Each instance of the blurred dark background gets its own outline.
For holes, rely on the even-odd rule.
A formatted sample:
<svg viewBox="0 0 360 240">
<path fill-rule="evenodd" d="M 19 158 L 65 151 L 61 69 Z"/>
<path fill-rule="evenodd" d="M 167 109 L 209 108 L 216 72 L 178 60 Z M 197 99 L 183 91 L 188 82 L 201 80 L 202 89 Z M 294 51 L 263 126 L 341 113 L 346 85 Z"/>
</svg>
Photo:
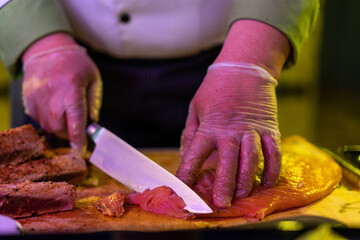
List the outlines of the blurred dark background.
<svg viewBox="0 0 360 240">
<path fill-rule="evenodd" d="M 305 44 L 300 60 L 297 66 L 289 70 L 284 71 L 278 88 L 279 114 L 280 129 L 283 136 L 297 134 L 304 136 L 313 142 L 336 151 L 337 147 L 347 144 L 360 144 L 360 59 L 360 0 L 328 0 L 322 2 L 319 18 L 313 33 Z"/>
<path fill-rule="evenodd" d="M 315 143 L 333 150 L 345 144 L 360 144 L 360 110 L 359 106 L 360 100 L 360 66 L 358 58 L 360 57 L 360 0 L 328 0 L 322 1 L 320 14 L 314 30 L 310 37 L 305 43 L 298 64 L 294 67 L 283 72 L 277 89 L 278 95 L 280 129 L 283 136 L 297 134 L 305 137 Z M 9 84 L 9 75 L 0 62 L 0 131 L 10 127 Z"/>
<path fill-rule="evenodd" d="M 323 36 L 321 52 L 320 73 L 320 84 L 319 101 L 320 107 L 318 125 L 320 126 L 319 137 L 319 141 L 324 144 L 334 147 L 341 144 L 360 144 L 360 63 L 359 59 L 360 55 L 360 1 L 354 0 L 348 0 L 342 1 L 334 0 L 326 1 L 325 10 L 325 23 L 323 31 Z"/>
</svg>

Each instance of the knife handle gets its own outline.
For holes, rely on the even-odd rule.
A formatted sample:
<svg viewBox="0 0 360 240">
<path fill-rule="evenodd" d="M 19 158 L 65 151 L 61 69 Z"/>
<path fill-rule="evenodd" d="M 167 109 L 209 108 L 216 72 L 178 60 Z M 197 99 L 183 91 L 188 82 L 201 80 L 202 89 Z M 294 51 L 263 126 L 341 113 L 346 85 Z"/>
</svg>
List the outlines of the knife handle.
<svg viewBox="0 0 360 240">
<path fill-rule="evenodd" d="M 94 142 L 96 142 L 97 137 L 99 134 L 99 133 L 103 127 L 96 123 L 94 123 L 90 124 L 87 128 L 87 134 L 91 137 Z"/>
<path fill-rule="evenodd" d="M 342 154 L 344 157 L 348 159 L 351 163 L 356 165 L 357 168 L 360 168 L 360 145 L 345 145 L 342 147 L 338 147 L 338 153 Z"/>
</svg>

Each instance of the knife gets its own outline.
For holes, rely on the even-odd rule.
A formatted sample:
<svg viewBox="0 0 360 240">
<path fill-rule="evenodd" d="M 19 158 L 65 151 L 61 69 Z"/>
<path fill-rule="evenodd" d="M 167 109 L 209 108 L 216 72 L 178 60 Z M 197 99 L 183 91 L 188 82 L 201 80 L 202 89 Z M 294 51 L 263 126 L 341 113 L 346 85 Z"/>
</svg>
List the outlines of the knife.
<svg viewBox="0 0 360 240">
<path fill-rule="evenodd" d="M 23 232 L 21 224 L 13 219 L 9 217 L 2 215 L 0 215 L 0 239 L 2 235 L 3 236 L 15 236 L 22 235 Z"/>
<path fill-rule="evenodd" d="M 182 198 L 186 205 L 184 208 L 190 212 L 200 214 L 211 213 L 212 209 L 189 187 L 179 179 L 156 163 L 105 128 L 95 123 L 93 123 L 88 126 L 87 131 L 88 135 L 92 138 L 95 143 L 95 148 L 90 158 L 90 162 L 107 174 L 131 189 L 137 192 L 142 192 L 147 189 L 151 189 L 165 185 L 171 188 L 176 194 Z"/>
</svg>

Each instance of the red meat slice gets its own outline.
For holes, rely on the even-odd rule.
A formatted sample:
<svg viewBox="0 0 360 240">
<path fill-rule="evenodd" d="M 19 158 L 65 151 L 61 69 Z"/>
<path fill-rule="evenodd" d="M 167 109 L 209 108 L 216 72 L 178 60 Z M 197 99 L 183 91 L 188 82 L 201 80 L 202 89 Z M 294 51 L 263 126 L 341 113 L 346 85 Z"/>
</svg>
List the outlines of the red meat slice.
<svg viewBox="0 0 360 240">
<path fill-rule="evenodd" d="M 46 152 L 45 156 L 16 165 L 9 165 L 0 167 L 0 183 L 10 183 L 21 182 L 28 180 L 35 182 L 40 181 L 65 181 L 69 183 L 76 184 L 80 183 L 86 178 L 87 170 L 86 162 L 80 155 L 78 152 L 69 148 L 61 148 Z"/>
<path fill-rule="evenodd" d="M 25 181 L 25 182 L 13 184 L 0 184 L 0 214 L 6 215 L 13 218 L 20 218 L 62 211 L 70 210 L 74 208 L 76 200 L 76 195 L 75 186 L 62 182 L 39 182 L 35 183 L 30 181 Z"/>
<path fill-rule="evenodd" d="M 123 192 L 114 192 L 114 193 L 104 198 L 102 198 L 98 200 L 94 203 L 94 206 L 105 215 L 118 217 L 122 216 L 125 211 L 124 209 L 125 197 L 125 193 Z"/>
<path fill-rule="evenodd" d="M 173 217 L 184 219 L 192 219 L 196 216 L 183 209 L 186 205 L 184 202 L 173 190 L 166 186 L 162 186 L 150 190 L 148 189 L 141 193 L 132 193 L 127 196 L 127 203 L 132 204 L 138 204 L 144 210 Z"/>
<path fill-rule="evenodd" d="M 45 144 L 33 127 L 33 126 L 28 124 L 23 126 L 7 130 L 0 132 L 0 167 L 8 164 L 17 164 L 42 155 L 45 151 Z"/>
</svg>

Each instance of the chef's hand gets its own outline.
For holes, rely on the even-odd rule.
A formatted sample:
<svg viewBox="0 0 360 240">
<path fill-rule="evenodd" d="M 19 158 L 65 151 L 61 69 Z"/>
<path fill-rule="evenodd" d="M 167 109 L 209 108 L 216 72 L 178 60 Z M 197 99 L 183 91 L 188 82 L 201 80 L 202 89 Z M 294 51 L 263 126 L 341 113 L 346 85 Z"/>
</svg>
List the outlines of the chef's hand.
<svg viewBox="0 0 360 240">
<path fill-rule="evenodd" d="M 185 129 L 182 136 L 183 160 L 178 171 L 177 176 L 187 184 L 192 185 L 196 178 L 198 172 L 204 162 L 214 150 L 218 150 L 218 160 L 214 185 L 213 200 L 215 205 L 222 207 L 229 207 L 235 191 L 235 197 L 245 197 L 250 193 L 259 163 L 259 157 L 262 146 L 265 157 L 265 169 L 262 180 L 262 184 L 267 187 L 273 186 L 278 178 L 281 166 L 280 141 L 280 134 L 278 128 L 275 89 L 277 82 L 267 71 L 255 65 L 242 63 L 238 64 L 230 63 L 218 63 L 211 65 L 203 82 L 191 102 Z"/>
<path fill-rule="evenodd" d="M 285 35 L 267 24 L 251 20 L 239 20 L 233 24 L 222 49 L 214 64 L 209 67 L 207 74 L 191 102 L 185 128 L 183 132 L 180 151 L 182 160 L 176 175 L 189 186 L 193 185 L 202 166 L 209 156 L 213 157 L 216 152 L 218 156 L 213 194 L 213 202 L 216 206 L 224 208 L 230 206 L 233 197 L 247 197 L 252 189 L 255 176 L 259 164 L 260 152 L 264 153 L 264 170 L 262 178 L 262 186 L 269 187 L 274 185 L 280 173 L 281 165 L 280 136 L 277 119 L 277 106 L 275 88 L 282 67 L 290 51 L 290 45 Z"/>
<path fill-rule="evenodd" d="M 43 38 L 36 42 L 27 50 L 23 56 L 23 69 L 24 73 L 23 84 L 23 100 L 26 113 L 39 123 L 43 129 L 60 137 L 65 139 L 69 139 L 71 147 L 83 151 L 86 145 L 86 134 L 85 130 L 88 115 L 94 121 L 98 121 L 102 98 L 102 82 L 98 69 L 86 53 L 85 49 L 77 45 L 73 39 L 68 35 L 63 33 L 56 33 Z"/>
</svg>

